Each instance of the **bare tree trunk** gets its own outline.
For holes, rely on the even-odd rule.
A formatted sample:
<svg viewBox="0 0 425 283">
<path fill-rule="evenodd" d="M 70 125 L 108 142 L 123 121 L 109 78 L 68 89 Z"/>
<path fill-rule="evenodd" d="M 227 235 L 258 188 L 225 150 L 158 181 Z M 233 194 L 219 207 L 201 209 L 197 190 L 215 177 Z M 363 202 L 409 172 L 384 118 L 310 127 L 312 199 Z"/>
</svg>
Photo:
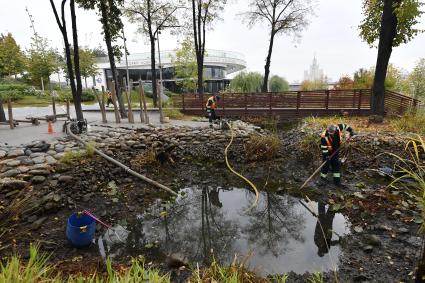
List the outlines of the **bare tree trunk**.
<svg viewBox="0 0 425 283">
<path fill-rule="evenodd" d="M 75 0 L 71 0 L 70 3 L 71 12 L 72 32 L 73 36 L 74 66 L 76 81 L 77 85 L 76 86 L 76 96 L 74 101 L 74 105 L 76 112 L 76 117 L 78 121 L 82 121 L 84 119 L 82 110 L 81 101 L 82 91 L 81 74 L 80 72 L 79 53 L 78 36 L 76 20 L 75 7 Z"/>
<path fill-rule="evenodd" d="M 203 78 L 203 67 L 205 44 L 205 23 L 203 26 L 203 32 L 204 36 L 202 41 L 201 30 L 202 23 L 201 18 L 201 5 L 195 5 L 195 0 L 192 0 L 192 10 L 193 32 L 193 37 L 195 45 L 195 49 L 197 62 L 197 72 L 198 70 L 197 79 L 197 89 L 200 94 L 204 93 Z"/>
<path fill-rule="evenodd" d="M 157 85 L 156 80 L 157 82 L 156 73 L 156 58 L 155 51 L 156 53 L 155 44 L 155 39 L 153 35 L 150 36 L 151 48 L 151 65 L 152 79 L 151 77 L 152 85 L 152 95 L 153 99 L 154 107 L 157 107 L 158 96 L 157 95 Z"/>
<path fill-rule="evenodd" d="M 6 116 L 4 111 L 3 102 L 3 101 L 0 97 L 0 122 L 6 122 Z"/>
<path fill-rule="evenodd" d="M 101 12 L 103 28 L 105 41 L 107 48 L 108 55 L 110 63 L 111 72 L 112 72 L 113 81 L 115 81 L 115 90 L 117 95 L 119 107 L 121 118 L 128 118 L 126 113 L 125 108 L 120 90 L 120 86 L 117 77 L 117 71 L 115 61 L 114 53 L 113 51 L 110 30 L 108 20 L 109 22 L 107 11 L 107 7 L 104 1 L 100 1 Z"/>
<path fill-rule="evenodd" d="M 72 62 L 71 50 L 68 38 L 65 15 L 65 5 L 67 0 L 62 0 L 61 7 L 61 19 L 60 19 L 55 6 L 53 0 L 50 0 L 51 5 L 58 25 L 61 32 L 64 40 L 67 70 L 68 72 L 69 81 L 71 88 L 73 99 L 77 117 L 78 120 L 83 119 L 83 115 L 81 105 L 81 92 L 79 96 L 75 85 L 73 65 Z M 62 24 L 61 22 L 62 19 Z"/>
<path fill-rule="evenodd" d="M 84 77 L 85 83 L 85 88 L 87 89 L 88 88 L 87 85 L 87 77 Z"/>
<path fill-rule="evenodd" d="M 270 72 L 271 58 L 273 49 L 274 39 L 275 33 L 273 28 L 272 28 L 270 41 L 269 45 L 268 54 L 266 59 L 265 70 L 264 79 L 262 87 L 262 92 L 268 92 L 268 80 Z"/>
<path fill-rule="evenodd" d="M 372 114 L 383 116 L 385 111 L 385 82 L 389 61 L 392 51 L 393 42 L 396 35 L 396 31 L 398 22 L 393 5 L 393 0 L 385 0 L 384 5 L 381 23 L 381 28 L 378 49 L 378 53 L 374 81 L 372 89 L 371 104 L 371 108 Z"/>
</svg>

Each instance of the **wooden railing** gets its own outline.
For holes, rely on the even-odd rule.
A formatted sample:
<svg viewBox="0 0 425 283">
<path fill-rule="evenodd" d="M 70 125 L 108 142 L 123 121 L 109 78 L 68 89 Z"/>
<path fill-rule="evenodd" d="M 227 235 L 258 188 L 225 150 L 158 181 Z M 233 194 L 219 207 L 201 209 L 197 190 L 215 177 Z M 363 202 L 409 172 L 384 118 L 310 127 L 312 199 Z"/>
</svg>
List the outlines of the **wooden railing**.
<svg viewBox="0 0 425 283">
<path fill-rule="evenodd" d="M 221 93 L 217 111 L 220 116 L 228 117 L 235 116 L 239 117 L 246 116 L 267 116 L 284 119 L 303 117 L 312 115 L 317 116 L 334 115 L 342 112 L 346 112 L 357 115 L 366 115 L 370 114 L 370 106 L 371 90 L 367 89 L 354 89 L 350 90 L 329 90 L 307 91 L 291 91 L 279 93 L 270 92 L 266 93 Z M 178 99 L 174 99 L 175 107 L 179 108 L 183 113 L 191 115 L 205 115 L 205 107 L 207 100 L 212 94 L 181 94 Z M 412 108 L 416 108 L 419 104 L 419 101 L 404 95 L 390 91 L 386 91 L 385 98 L 385 109 L 387 113 L 393 113 L 402 114 Z"/>
</svg>

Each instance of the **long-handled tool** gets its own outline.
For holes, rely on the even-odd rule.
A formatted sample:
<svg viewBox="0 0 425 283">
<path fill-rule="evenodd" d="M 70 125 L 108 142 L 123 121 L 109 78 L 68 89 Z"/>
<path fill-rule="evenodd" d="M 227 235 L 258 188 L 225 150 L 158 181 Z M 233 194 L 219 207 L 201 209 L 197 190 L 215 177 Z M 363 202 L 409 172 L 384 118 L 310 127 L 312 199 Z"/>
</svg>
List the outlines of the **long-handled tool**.
<svg viewBox="0 0 425 283">
<path fill-rule="evenodd" d="M 320 171 L 336 154 L 340 151 L 342 147 L 340 146 L 337 150 L 332 153 L 329 159 L 323 162 L 314 172 L 303 184 L 300 188 L 300 190 L 304 188 Z M 351 137 L 348 139 L 347 140 L 347 144 L 349 144 Z"/>
</svg>

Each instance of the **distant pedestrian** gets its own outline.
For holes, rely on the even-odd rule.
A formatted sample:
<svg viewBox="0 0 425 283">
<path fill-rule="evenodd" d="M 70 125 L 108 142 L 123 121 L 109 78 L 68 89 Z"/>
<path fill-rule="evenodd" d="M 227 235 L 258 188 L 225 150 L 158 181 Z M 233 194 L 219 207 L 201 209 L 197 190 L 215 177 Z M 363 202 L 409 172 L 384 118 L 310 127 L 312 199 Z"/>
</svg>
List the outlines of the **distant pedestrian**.
<svg viewBox="0 0 425 283">
<path fill-rule="evenodd" d="M 213 126 L 213 120 L 214 122 L 217 118 L 215 111 L 216 107 L 217 107 L 217 103 L 220 99 L 221 98 L 217 95 L 209 97 L 206 106 L 206 108 L 209 119 L 210 128 L 214 127 Z"/>
<path fill-rule="evenodd" d="M 112 103 L 112 106 L 114 104 L 112 98 L 112 94 L 109 90 L 107 94 L 108 95 L 107 102 L 107 107 L 109 107 L 109 104 Z"/>
</svg>

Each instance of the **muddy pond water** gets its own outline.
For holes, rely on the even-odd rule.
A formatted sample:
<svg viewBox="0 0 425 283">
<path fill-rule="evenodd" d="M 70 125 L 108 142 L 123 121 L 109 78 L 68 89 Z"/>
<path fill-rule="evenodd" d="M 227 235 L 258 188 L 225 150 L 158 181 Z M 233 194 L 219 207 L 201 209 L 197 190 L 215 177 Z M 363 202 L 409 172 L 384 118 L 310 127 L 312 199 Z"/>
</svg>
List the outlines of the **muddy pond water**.
<svg viewBox="0 0 425 283">
<path fill-rule="evenodd" d="M 194 187 L 184 189 L 182 195 L 172 202 L 159 201 L 146 212 L 131 221 L 127 221 L 126 229 L 130 232 L 124 235 L 126 241 L 111 241 L 106 244 L 109 253 L 117 255 L 137 255 L 149 248 L 165 255 L 178 254 L 194 265 L 210 264 L 212 252 L 219 263 L 231 263 L 236 254 L 242 260 L 249 255 L 249 267 L 262 275 L 281 274 L 291 271 L 298 273 L 334 270 L 338 266 L 340 252 L 340 237 L 349 233 L 349 224 L 342 214 L 333 212 L 326 204 L 313 202 L 304 203 L 309 209 L 301 204 L 300 199 L 284 194 L 262 192 L 257 207 L 250 209 L 251 205 L 254 200 L 254 194 L 246 189 L 232 188 L 205 188 Z M 315 217 L 309 210 L 314 211 L 319 217 Z"/>
</svg>

